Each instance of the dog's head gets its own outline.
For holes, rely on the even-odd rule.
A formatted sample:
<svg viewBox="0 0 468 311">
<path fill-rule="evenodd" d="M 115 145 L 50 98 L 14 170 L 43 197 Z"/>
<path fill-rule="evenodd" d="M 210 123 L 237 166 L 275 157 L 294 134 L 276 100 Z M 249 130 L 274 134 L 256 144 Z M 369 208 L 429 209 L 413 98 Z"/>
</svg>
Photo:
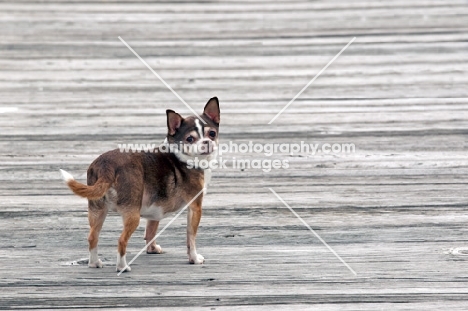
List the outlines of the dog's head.
<svg viewBox="0 0 468 311">
<path fill-rule="evenodd" d="M 210 161 L 216 158 L 218 149 L 218 140 L 220 117 L 219 101 L 216 97 L 212 97 L 207 103 L 201 116 L 205 123 L 195 116 L 191 116 L 184 118 L 180 115 L 172 110 L 167 110 L 167 128 L 168 126 L 167 143 L 171 146 L 175 148 L 174 152 L 181 162 L 187 163 L 188 160 L 205 160 Z"/>
</svg>

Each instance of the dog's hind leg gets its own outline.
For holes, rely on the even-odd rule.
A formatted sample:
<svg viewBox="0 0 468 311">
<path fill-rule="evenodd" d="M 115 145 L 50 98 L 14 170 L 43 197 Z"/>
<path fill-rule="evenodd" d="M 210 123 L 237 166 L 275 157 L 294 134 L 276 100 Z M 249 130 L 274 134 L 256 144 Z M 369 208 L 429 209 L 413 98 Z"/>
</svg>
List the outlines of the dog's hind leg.
<svg viewBox="0 0 468 311">
<path fill-rule="evenodd" d="M 131 271 L 131 268 L 128 266 L 127 268 L 126 255 L 126 250 L 128 241 L 133 233 L 137 228 L 139 224 L 140 220 L 140 216 L 138 212 L 134 213 L 135 212 L 127 212 L 122 215 L 124 224 L 124 228 L 122 233 L 119 239 L 117 261 L 116 269 L 119 273 L 120 271 L 127 272 Z"/>
<path fill-rule="evenodd" d="M 145 237 L 146 243 L 149 243 L 156 235 L 157 230 L 159 225 L 159 221 L 153 220 L 147 220 L 147 223 L 145 233 Z M 161 254 L 162 250 L 161 246 L 156 244 L 156 241 L 153 241 L 147 248 L 146 252 L 148 253 L 146 254 Z"/>
<path fill-rule="evenodd" d="M 88 266 L 91 268 L 102 268 L 103 265 L 101 261 L 98 257 L 98 245 L 99 235 L 106 217 L 108 210 L 103 201 L 103 200 L 94 201 L 90 200 L 88 202 L 88 218 L 90 226 L 90 231 L 88 236 L 89 250 L 89 259 Z"/>
</svg>

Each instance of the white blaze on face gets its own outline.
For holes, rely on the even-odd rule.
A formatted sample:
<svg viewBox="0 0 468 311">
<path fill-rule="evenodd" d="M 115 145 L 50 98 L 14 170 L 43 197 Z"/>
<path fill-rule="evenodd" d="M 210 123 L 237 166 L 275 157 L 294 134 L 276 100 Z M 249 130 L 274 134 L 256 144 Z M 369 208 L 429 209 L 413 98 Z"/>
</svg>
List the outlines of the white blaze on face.
<svg viewBox="0 0 468 311">
<path fill-rule="evenodd" d="M 200 123 L 199 119 L 196 119 L 195 121 L 195 125 L 197 132 L 199 136 L 199 139 L 202 140 L 204 136 L 203 133 L 203 128 Z"/>
</svg>

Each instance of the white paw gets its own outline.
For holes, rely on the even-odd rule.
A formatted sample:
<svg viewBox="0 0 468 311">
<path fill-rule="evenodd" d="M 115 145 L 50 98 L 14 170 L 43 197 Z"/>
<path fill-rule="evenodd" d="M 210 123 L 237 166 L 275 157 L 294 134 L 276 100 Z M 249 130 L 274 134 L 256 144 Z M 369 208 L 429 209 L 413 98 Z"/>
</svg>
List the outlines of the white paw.
<svg viewBox="0 0 468 311">
<path fill-rule="evenodd" d="M 93 262 L 90 261 L 88 264 L 88 267 L 91 268 L 102 268 L 103 266 L 103 264 L 101 260 L 99 258 L 97 261 Z"/>
<path fill-rule="evenodd" d="M 195 254 L 195 256 L 190 256 L 189 259 L 189 263 L 192 264 L 203 264 L 204 262 L 204 257 L 200 254 Z"/>
<path fill-rule="evenodd" d="M 119 255 L 121 254 L 117 254 L 117 258 L 116 271 L 119 272 L 130 272 L 131 270 L 132 269 L 128 266 L 127 265 L 126 258 L 126 254 L 122 256 Z"/>
<path fill-rule="evenodd" d="M 147 254 L 162 254 L 163 252 L 163 251 L 160 245 L 153 244 L 153 245 L 148 246 L 147 250 Z"/>
<path fill-rule="evenodd" d="M 125 268 L 125 266 L 119 267 L 118 265 L 116 268 L 117 273 L 118 272 L 122 272 L 120 271 L 125 272 L 130 272 L 131 270 L 131 268 L 129 266 Z"/>
</svg>

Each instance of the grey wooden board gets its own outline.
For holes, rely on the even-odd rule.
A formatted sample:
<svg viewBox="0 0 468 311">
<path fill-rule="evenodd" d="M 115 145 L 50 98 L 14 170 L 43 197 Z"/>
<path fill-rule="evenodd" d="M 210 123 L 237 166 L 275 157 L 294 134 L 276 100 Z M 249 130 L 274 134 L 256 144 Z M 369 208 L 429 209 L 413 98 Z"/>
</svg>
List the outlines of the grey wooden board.
<svg viewBox="0 0 468 311">
<path fill-rule="evenodd" d="M 468 217 L 466 191 L 468 168 L 466 157 L 468 126 L 468 87 L 467 1 L 422 0 L 418 1 L 230 1 L 161 3 L 119 0 L 110 2 L 10 1 L 0 3 L 0 309 L 113 309 L 268 310 L 275 308 L 301 310 L 466 310 L 468 303 Z M 167 107 L 187 115 L 189 111 L 116 37 L 122 37 L 198 112 L 209 97 L 220 97 L 222 113 L 221 141 L 239 143 L 354 143 L 357 150 L 352 154 L 278 153 L 274 155 L 225 153 L 228 168 L 215 171 L 204 205 L 204 212 L 197 245 L 207 262 L 203 266 L 188 265 L 185 253 L 185 215 L 176 220 L 158 239 L 166 254 L 139 256 L 131 272 L 118 277 L 114 270 L 117 240 L 122 227 L 120 217 L 109 214 L 101 236 L 99 252 L 106 265 L 102 270 L 89 269 L 79 260 L 87 257 L 87 226 L 86 201 L 72 195 L 60 180 L 58 168 L 64 168 L 83 181 L 88 164 L 98 155 L 123 143 L 160 143 L 164 138 Z M 257 169 L 232 169 L 232 158 L 289 160 L 290 168 L 267 172 Z M 267 188 L 273 188 L 358 274 L 354 276 Z M 266 125 L 354 36 L 356 40 L 311 86 L 271 125 Z M 129 243 L 129 259 L 143 247 L 144 219 Z"/>
</svg>

